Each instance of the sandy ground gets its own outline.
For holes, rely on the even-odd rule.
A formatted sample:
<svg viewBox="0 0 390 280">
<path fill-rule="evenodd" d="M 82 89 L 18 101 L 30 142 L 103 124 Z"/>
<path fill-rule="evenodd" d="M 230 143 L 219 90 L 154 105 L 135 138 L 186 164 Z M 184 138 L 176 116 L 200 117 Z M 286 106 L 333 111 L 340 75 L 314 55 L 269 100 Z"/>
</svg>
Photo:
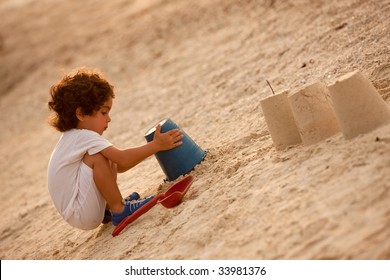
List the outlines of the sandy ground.
<svg viewBox="0 0 390 280">
<path fill-rule="evenodd" d="M 0 116 L 2 127 L 0 137 L 0 172 L 1 190 L 0 259 L 390 259 L 390 125 L 385 125 L 371 132 L 346 141 L 341 133 L 311 146 L 298 145 L 281 151 L 275 150 L 259 102 L 271 94 L 265 80 L 270 81 L 276 93 L 286 89 L 295 90 L 318 80 L 330 85 L 337 77 L 357 69 L 366 75 L 386 102 L 390 104 L 390 1 L 362 0 L 299 0 L 295 1 L 205 0 L 188 1 L 170 0 L 65 1 L 0 0 Z M 144 133 L 160 119 L 171 117 L 201 148 L 209 151 L 207 159 L 193 171 L 195 182 L 180 205 L 172 209 L 156 206 L 114 238 L 111 234 L 114 228 L 110 223 L 88 232 L 72 229 L 57 213 L 47 192 L 46 171 L 49 157 L 60 135 L 47 124 L 48 114 L 47 103 L 50 86 L 67 72 L 81 66 L 101 69 L 115 86 L 116 93 L 110 126 L 105 136 L 118 147 L 123 148 L 145 144 Z M 156 194 L 165 177 L 155 158 L 151 157 L 117 179 L 124 195 L 136 190 L 143 195 Z"/>
</svg>

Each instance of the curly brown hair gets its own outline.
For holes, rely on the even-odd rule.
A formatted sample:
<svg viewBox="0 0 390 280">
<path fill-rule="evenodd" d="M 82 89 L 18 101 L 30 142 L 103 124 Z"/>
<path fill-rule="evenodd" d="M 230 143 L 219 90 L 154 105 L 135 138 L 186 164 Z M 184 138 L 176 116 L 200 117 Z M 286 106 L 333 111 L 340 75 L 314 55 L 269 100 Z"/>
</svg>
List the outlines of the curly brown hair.
<svg viewBox="0 0 390 280">
<path fill-rule="evenodd" d="M 51 87 L 50 90 L 51 99 L 48 103 L 49 109 L 56 113 L 50 118 L 50 124 L 60 132 L 64 132 L 77 127 L 78 121 L 76 114 L 76 109 L 80 108 L 82 113 L 86 115 L 93 115 L 110 97 L 115 98 L 114 88 L 101 74 L 91 69 L 84 68 L 80 68 L 73 74 L 66 75 L 58 82 Z"/>
</svg>

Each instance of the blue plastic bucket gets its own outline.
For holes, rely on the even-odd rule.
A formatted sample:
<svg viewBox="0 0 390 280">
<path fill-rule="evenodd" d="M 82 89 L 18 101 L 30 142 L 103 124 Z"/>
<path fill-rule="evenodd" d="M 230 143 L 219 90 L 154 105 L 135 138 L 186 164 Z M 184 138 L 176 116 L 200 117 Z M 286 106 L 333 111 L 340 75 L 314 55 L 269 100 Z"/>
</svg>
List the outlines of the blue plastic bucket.
<svg viewBox="0 0 390 280">
<path fill-rule="evenodd" d="M 194 167 L 202 161 L 206 155 L 206 154 L 184 131 L 176 124 L 169 118 L 159 122 L 161 125 L 161 133 L 164 133 L 170 130 L 175 129 L 180 129 L 184 136 L 182 140 L 183 144 L 173 149 L 166 151 L 162 151 L 155 154 L 155 155 L 160 166 L 167 177 L 167 181 L 172 181 L 194 169 Z M 155 126 L 148 130 L 145 136 L 146 141 L 149 142 L 153 140 L 155 131 L 156 124 Z"/>
</svg>

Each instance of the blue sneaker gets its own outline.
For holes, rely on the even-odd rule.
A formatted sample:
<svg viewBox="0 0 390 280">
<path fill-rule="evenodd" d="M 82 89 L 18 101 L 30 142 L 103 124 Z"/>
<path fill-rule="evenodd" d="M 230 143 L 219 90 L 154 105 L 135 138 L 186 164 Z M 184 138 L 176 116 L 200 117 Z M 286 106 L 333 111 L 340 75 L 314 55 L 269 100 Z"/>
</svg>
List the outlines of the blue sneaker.
<svg viewBox="0 0 390 280">
<path fill-rule="evenodd" d="M 123 199 L 124 204 L 127 201 L 135 201 L 139 199 L 140 199 L 140 195 L 136 192 L 134 192 L 130 194 L 130 195 Z M 104 217 L 102 221 L 102 224 L 106 224 L 112 221 L 112 216 L 110 210 L 105 210 Z"/>
<path fill-rule="evenodd" d="M 153 196 L 151 196 L 146 198 L 135 201 L 126 201 L 124 204 L 125 209 L 124 210 L 122 213 L 111 213 L 112 218 L 112 222 L 114 226 L 116 226 L 125 218 L 131 215 L 145 204 L 151 200 L 152 200 Z"/>
<path fill-rule="evenodd" d="M 136 192 L 131 193 L 130 195 L 123 199 L 125 203 L 126 200 L 127 201 L 131 201 L 140 199 L 140 195 Z"/>
</svg>

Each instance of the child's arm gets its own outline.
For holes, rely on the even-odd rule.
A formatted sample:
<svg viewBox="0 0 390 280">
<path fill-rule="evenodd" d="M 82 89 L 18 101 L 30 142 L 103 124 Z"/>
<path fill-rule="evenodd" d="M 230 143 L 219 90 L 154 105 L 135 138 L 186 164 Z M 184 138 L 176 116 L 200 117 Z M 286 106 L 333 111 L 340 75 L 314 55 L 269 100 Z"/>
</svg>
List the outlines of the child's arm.
<svg viewBox="0 0 390 280">
<path fill-rule="evenodd" d="M 113 146 L 107 148 L 101 151 L 104 156 L 113 162 L 117 164 L 117 169 L 119 173 L 125 172 L 126 171 L 138 164 L 150 156 L 160 151 L 167 150 L 174 148 L 181 145 L 183 143 L 180 141 L 183 137 L 182 132 L 178 129 L 174 129 L 169 131 L 165 133 L 161 133 L 161 125 L 157 125 L 153 140 L 142 146 L 137 147 L 124 150 L 121 150 Z"/>
</svg>

